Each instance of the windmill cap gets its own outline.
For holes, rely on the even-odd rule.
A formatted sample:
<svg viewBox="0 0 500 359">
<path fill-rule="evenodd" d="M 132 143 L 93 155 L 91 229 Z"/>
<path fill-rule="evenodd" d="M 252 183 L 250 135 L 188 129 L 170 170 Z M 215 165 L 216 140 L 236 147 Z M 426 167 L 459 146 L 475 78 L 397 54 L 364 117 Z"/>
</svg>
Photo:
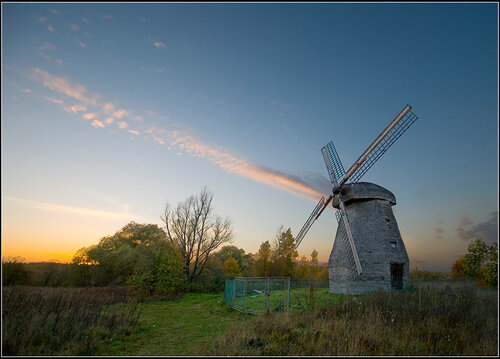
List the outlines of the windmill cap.
<svg viewBox="0 0 500 359">
<path fill-rule="evenodd" d="M 355 183 L 347 184 L 342 187 L 341 192 L 343 201 L 346 205 L 351 202 L 359 200 L 384 200 L 390 202 L 391 206 L 396 204 L 396 200 L 394 194 L 388 190 L 380 186 L 373 183 L 363 182 L 359 182 Z M 333 205 L 335 208 L 339 208 L 338 196 L 335 196 L 333 200 Z"/>
</svg>

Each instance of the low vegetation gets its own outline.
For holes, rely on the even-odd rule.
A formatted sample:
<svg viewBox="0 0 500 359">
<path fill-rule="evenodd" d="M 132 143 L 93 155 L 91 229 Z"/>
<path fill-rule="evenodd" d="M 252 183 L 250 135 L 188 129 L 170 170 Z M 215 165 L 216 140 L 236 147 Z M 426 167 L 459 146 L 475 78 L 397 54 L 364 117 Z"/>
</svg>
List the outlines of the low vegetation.
<svg viewBox="0 0 500 359">
<path fill-rule="evenodd" d="M 99 288 L 87 289 L 65 288 L 9 287 L 2 287 L 2 355 L 91 355 L 102 343 L 110 340 L 113 336 L 130 334 L 136 324 L 140 314 L 136 304 L 125 290 L 117 288 Z"/>
<path fill-rule="evenodd" d="M 217 339 L 205 354 L 210 355 L 263 355 L 268 356 L 287 355 L 307 356 L 322 355 L 335 356 L 380 355 L 498 355 L 498 298 L 496 290 L 479 289 L 468 286 L 452 290 L 448 287 L 438 289 L 425 287 L 402 292 L 380 292 L 358 296 L 341 297 L 339 301 L 333 302 L 288 315 L 272 313 L 259 316 L 245 326 L 237 325 L 233 327 L 223 336 Z"/>
</svg>

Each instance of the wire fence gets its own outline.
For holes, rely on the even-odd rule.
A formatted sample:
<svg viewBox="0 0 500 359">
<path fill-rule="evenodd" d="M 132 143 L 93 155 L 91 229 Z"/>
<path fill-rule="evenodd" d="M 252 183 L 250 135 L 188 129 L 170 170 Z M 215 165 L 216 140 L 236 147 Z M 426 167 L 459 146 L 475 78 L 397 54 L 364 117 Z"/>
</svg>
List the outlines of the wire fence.
<svg viewBox="0 0 500 359">
<path fill-rule="evenodd" d="M 303 309 L 310 306 L 314 303 L 316 294 L 318 289 L 328 290 L 328 280 L 292 280 L 288 277 L 237 277 L 233 280 L 226 280 L 224 296 L 224 301 L 234 309 L 244 312 L 254 314 L 272 312 L 289 312 L 298 309 Z"/>
</svg>

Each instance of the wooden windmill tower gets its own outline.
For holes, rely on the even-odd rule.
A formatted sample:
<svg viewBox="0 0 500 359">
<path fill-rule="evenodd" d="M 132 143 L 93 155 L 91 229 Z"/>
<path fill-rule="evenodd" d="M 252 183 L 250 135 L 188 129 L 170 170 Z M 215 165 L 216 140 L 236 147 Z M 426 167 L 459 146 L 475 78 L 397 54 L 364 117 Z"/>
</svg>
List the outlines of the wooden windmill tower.
<svg viewBox="0 0 500 359">
<path fill-rule="evenodd" d="M 296 237 L 296 248 L 298 246 L 313 223 L 331 202 L 336 211 L 338 226 L 334 244 L 329 261 L 329 293 L 344 293 L 359 294 L 380 289 L 385 290 L 405 288 L 408 282 L 409 272 L 409 259 L 391 207 L 396 204 L 395 196 L 389 191 L 375 184 L 358 181 L 401 135 L 418 119 L 408 104 L 362 154 L 346 173 L 332 141 L 321 149 L 333 187 L 331 195 L 326 200 L 323 196 Z"/>
</svg>

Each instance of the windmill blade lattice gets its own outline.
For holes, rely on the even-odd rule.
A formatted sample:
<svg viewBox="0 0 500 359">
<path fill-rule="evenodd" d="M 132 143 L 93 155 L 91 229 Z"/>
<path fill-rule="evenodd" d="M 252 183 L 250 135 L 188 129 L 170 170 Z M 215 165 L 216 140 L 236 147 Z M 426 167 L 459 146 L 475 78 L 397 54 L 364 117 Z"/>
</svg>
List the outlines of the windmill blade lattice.
<svg viewBox="0 0 500 359">
<path fill-rule="evenodd" d="M 339 157 L 332 140 L 330 142 L 321 149 L 322 154 L 324 158 L 331 181 L 335 186 L 338 186 L 338 180 L 345 176 L 345 171 Z"/>
<path fill-rule="evenodd" d="M 329 199 L 327 203 L 325 205 L 325 198 L 323 197 L 322 196 L 320 200 L 305 223 L 302 228 L 299 232 L 295 239 L 295 248 L 297 248 L 307 232 L 312 225 L 313 223 L 319 215 L 329 202 L 330 198 Z"/>
<path fill-rule="evenodd" d="M 351 249 L 349 257 L 349 261 L 352 267 L 356 269 L 358 275 L 362 275 L 362 269 L 357 252 L 351 230 L 346 209 L 341 195 L 339 192 L 338 196 L 339 204 L 339 209 L 340 210 L 336 211 L 336 215 L 339 227 L 340 237 L 346 247 Z"/>
<path fill-rule="evenodd" d="M 405 115 L 390 131 L 376 147 L 370 153 L 366 158 L 362 165 L 356 169 L 350 178 L 351 182 L 358 182 L 361 178 L 373 165 L 392 145 L 396 141 L 418 118 L 410 109 Z"/>
</svg>

